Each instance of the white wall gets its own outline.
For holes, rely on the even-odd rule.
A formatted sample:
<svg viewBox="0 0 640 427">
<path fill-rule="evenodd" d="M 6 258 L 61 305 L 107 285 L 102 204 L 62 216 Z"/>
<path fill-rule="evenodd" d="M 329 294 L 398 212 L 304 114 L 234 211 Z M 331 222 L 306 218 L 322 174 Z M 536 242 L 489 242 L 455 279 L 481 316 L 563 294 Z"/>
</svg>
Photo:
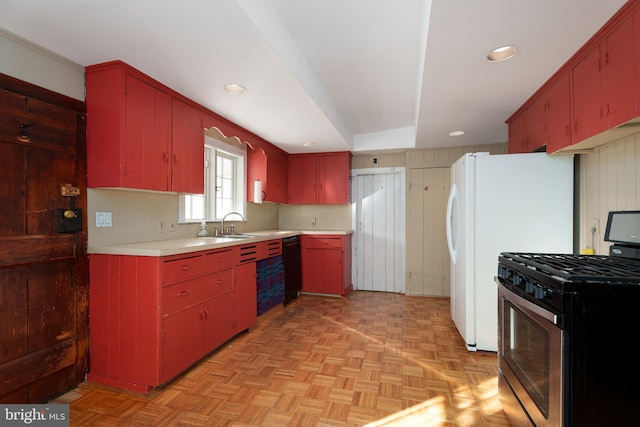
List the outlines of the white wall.
<svg viewBox="0 0 640 427">
<path fill-rule="evenodd" d="M 596 254 L 608 255 L 610 244 L 603 241 L 608 212 L 615 210 L 640 210 L 640 144 L 640 134 L 637 134 L 595 149 L 589 154 L 580 154 L 580 202 L 580 227 L 579 232 L 580 248 L 591 247 L 591 228 L 595 223 L 597 230 L 595 237 L 595 246 Z"/>
<path fill-rule="evenodd" d="M 7 75 L 79 100 L 85 101 L 84 69 L 82 66 L 54 53 L 36 45 L 0 28 L 0 73 Z"/>
</svg>

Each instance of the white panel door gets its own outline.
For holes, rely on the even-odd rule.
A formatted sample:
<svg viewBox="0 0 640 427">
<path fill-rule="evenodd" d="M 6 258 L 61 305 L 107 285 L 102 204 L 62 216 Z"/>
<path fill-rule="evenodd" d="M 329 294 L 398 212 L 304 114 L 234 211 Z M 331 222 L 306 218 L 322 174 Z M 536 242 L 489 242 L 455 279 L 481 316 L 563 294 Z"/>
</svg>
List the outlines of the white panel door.
<svg viewBox="0 0 640 427">
<path fill-rule="evenodd" d="M 404 168 L 394 168 L 392 169 L 364 169 L 354 170 L 353 190 L 355 210 L 354 215 L 354 243 L 353 281 L 355 290 L 364 290 L 405 293 L 405 187 Z"/>
</svg>

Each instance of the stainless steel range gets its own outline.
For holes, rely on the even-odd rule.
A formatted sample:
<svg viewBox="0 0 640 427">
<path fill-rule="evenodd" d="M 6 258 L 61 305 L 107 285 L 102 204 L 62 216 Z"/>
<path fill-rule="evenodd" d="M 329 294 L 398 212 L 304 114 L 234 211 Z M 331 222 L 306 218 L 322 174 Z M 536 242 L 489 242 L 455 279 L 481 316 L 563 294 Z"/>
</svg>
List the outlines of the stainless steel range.
<svg viewBox="0 0 640 427">
<path fill-rule="evenodd" d="M 513 426 L 636 426 L 640 423 L 636 408 L 640 399 L 640 356 L 634 351 L 640 340 L 640 221 L 640 210 L 609 213 L 605 240 L 614 242 L 609 256 L 560 254 L 502 253 L 499 257 L 497 278 L 499 299 L 499 394 L 504 409 Z"/>
</svg>

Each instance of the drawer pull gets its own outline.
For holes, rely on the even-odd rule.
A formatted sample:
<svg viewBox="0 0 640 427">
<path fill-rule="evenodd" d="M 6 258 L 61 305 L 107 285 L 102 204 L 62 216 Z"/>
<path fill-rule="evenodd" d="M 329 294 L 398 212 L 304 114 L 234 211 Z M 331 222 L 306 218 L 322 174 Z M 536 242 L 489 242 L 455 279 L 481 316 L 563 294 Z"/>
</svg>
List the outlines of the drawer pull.
<svg viewBox="0 0 640 427">
<path fill-rule="evenodd" d="M 216 260 L 219 262 L 224 262 L 225 260 L 225 258 L 224 257 L 220 257 Z"/>
<path fill-rule="evenodd" d="M 185 264 L 187 265 L 182 265 L 180 268 L 180 269 L 185 271 L 190 269 L 191 267 L 191 265 L 189 264 Z"/>
<path fill-rule="evenodd" d="M 179 293 L 179 296 L 184 297 L 185 297 L 189 295 L 189 291 L 188 290 L 184 290 Z"/>
<path fill-rule="evenodd" d="M 217 285 L 223 284 L 223 280 L 222 279 L 218 279 L 216 282 Z"/>
</svg>

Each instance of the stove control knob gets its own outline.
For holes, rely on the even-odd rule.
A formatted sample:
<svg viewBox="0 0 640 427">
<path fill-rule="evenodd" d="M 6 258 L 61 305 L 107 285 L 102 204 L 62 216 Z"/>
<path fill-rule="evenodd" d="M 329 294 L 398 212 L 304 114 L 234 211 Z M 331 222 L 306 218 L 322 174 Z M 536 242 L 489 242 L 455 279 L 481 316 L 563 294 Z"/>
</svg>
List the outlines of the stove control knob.
<svg viewBox="0 0 640 427">
<path fill-rule="evenodd" d="M 534 293 L 534 284 L 531 280 L 527 279 L 526 278 L 525 285 L 525 292 L 532 294 Z"/>
<path fill-rule="evenodd" d="M 522 280 L 522 276 L 519 274 L 515 272 L 514 271 L 512 282 L 513 280 L 513 284 L 517 286 L 520 285 L 520 284 Z"/>
<path fill-rule="evenodd" d="M 535 286 L 534 297 L 537 299 L 543 299 L 545 296 L 546 295 L 545 288 L 539 285 L 537 286 Z"/>
</svg>

